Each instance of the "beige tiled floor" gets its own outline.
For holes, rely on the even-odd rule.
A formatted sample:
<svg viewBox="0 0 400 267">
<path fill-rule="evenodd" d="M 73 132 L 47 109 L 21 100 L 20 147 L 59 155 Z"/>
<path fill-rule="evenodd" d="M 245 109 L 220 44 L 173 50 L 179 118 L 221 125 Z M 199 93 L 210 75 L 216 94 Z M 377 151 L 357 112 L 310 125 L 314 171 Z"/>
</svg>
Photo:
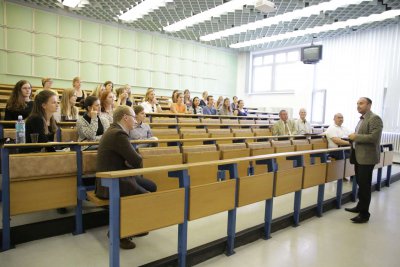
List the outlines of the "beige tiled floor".
<svg viewBox="0 0 400 267">
<path fill-rule="evenodd" d="M 228 266 L 233 267 L 238 266 L 289 266 L 326 267 L 349 266 L 356 267 L 360 266 L 367 267 L 383 266 L 388 267 L 396 267 L 400 265 L 400 257 L 398 249 L 398 243 L 400 239 L 400 231 L 398 227 L 400 223 L 400 210 L 398 206 L 400 199 L 400 183 L 396 182 L 389 188 L 385 188 L 380 192 L 374 192 L 371 207 L 371 218 L 368 224 L 359 225 L 351 223 L 350 219 L 354 214 L 346 212 L 342 209 L 327 212 L 322 218 L 313 218 L 303 222 L 296 228 L 287 228 L 273 234 L 271 239 L 267 241 L 261 240 L 236 249 L 236 254 L 228 257 L 222 255 L 207 261 L 197 266 Z M 350 207 L 355 204 L 347 204 L 346 207 Z"/>
<path fill-rule="evenodd" d="M 322 218 L 313 218 L 303 222 L 296 228 L 288 228 L 272 234 L 272 239 L 267 241 L 261 240 L 236 249 L 236 254 L 230 257 L 220 256 L 201 264 L 200 266 L 305 266 L 309 267 L 318 266 L 347 266 L 351 267 L 364 266 L 399 266 L 400 255 L 397 251 L 397 244 L 400 239 L 400 230 L 396 227 L 400 220 L 400 211 L 397 204 L 400 200 L 400 182 L 396 182 L 389 188 L 383 188 L 381 192 L 374 192 L 371 208 L 372 214 L 371 222 L 364 225 L 354 225 L 349 220 L 353 215 L 342 210 L 333 210 L 326 212 Z M 55 266 L 59 267 L 68 266 L 108 266 L 108 252 L 106 232 L 106 227 L 88 230 L 85 234 L 74 236 L 70 234 L 35 241 L 18 245 L 15 249 L 0 253 L 0 266 L 14 267 L 25 266 Z M 131 251 L 121 251 L 121 266 L 138 266 L 176 253 L 177 243 L 177 225 L 151 232 L 148 236 L 134 239 L 138 247 Z M 189 222 L 188 245 L 189 249 L 222 237 L 226 236 L 226 213 L 221 213 L 209 217 Z M 238 209 L 237 218 L 237 232 L 263 222 L 264 210 L 264 203 L 257 203 Z M 274 219 L 293 211 L 293 193 L 274 199 Z M 302 199 L 302 207 L 316 204 L 317 188 L 303 190 Z M 326 185 L 325 198 L 330 198 L 334 196 L 336 191 L 336 182 Z M 37 221 L 40 215 L 33 217 L 14 218 L 11 225 L 20 224 L 31 220 Z M 344 192 L 351 191 L 351 183 L 344 183 Z M 346 207 L 354 205 L 349 203 Z M 47 213 L 42 213 L 47 218 Z"/>
</svg>

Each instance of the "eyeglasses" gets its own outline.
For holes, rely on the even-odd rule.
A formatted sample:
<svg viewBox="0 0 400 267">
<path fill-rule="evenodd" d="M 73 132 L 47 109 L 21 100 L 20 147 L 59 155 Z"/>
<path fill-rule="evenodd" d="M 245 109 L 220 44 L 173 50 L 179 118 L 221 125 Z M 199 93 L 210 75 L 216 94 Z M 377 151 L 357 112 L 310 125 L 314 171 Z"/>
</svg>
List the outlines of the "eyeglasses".
<svg viewBox="0 0 400 267">
<path fill-rule="evenodd" d="M 135 115 L 127 114 L 125 114 L 125 115 L 133 117 L 135 120 L 136 116 Z"/>
</svg>

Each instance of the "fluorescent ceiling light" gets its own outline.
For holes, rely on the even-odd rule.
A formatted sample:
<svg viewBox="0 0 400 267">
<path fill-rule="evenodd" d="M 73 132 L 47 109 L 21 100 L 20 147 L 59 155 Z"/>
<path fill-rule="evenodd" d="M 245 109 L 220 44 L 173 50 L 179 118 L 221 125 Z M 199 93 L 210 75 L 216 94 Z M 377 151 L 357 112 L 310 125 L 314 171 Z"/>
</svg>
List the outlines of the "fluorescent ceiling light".
<svg viewBox="0 0 400 267">
<path fill-rule="evenodd" d="M 244 42 L 232 44 L 231 43 L 230 48 L 241 48 L 261 44 L 293 38 L 307 35 L 311 35 L 324 32 L 333 31 L 340 29 L 344 29 L 348 27 L 358 26 L 375 22 L 382 21 L 400 16 L 400 10 L 390 10 L 384 12 L 380 14 L 374 14 L 367 17 L 360 17 L 356 19 L 351 19 L 346 21 L 329 24 L 308 29 L 290 32 L 269 37 L 262 38 Z"/>
<path fill-rule="evenodd" d="M 163 27 L 164 31 L 169 32 L 176 32 L 187 28 L 188 27 L 198 24 L 211 19 L 212 18 L 218 17 L 229 12 L 232 12 L 236 10 L 242 10 L 244 5 L 254 5 L 257 0 L 231 0 L 231 1 L 215 7 L 206 11 L 202 12 L 191 17 L 187 18 L 165 27 Z"/>
<path fill-rule="evenodd" d="M 225 30 L 210 34 L 199 37 L 201 41 L 210 41 L 237 34 L 242 33 L 247 31 L 279 24 L 279 23 L 286 22 L 305 17 L 309 17 L 312 15 L 318 15 L 322 12 L 335 10 L 338 8 L 347 6 L 353 4 L 359 4 L 363 2 L 370 2 L 374 0 L 331 0 L 333 1 L 326 2 L 316 5 L 311 6 L 301 9 L 279 15 L 243 25 Z"/>
<path fill-rule="evenodd" d="M 164 6 L 169 2 L 173 2 L 173 0 L 145 0 L 138 4 L 134 7 L 126 12 L 118 16 L 119 19 L 128 22 L 132 22 L 141 18 L 145 15 Z"/>
<path fill-rule="evenodd" d="M 87 0 L 59 0 L 57 1 L 61 3 L 65 6 L 72 7 L 70 8 L 82 7 L 87 4 L 89 4 L 89 1 Z"/>
</svg>

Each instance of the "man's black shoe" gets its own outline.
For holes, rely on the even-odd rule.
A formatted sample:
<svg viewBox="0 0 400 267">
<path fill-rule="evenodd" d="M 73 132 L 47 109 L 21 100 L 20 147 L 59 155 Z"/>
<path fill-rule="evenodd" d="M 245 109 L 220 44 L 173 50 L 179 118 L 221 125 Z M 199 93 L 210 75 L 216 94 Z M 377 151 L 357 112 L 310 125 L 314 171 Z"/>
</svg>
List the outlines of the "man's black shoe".
<svg viewBox="0 0 400 267">
<path fill-rule="evenodd" d="M 120 239 L 120 248 L 123 249 L 134 249 L 136 246 L 136 244 L 128 238 L 124 238 Z"/>
<path fill-rule="evenodd" d="M 359 215 L 351 219 L 354 222 L 352 223 L 362 224 L 360 223 L 365 223 L 369 221 L 369 218 L 368 217 L 364 217 L 364 216 Z"/>
<path fill-rule="evenodd" d="M 345 212 L 346 211 L 354 213 L 359 213 L 360 211 L 357 206 L 356 207 L 350 208 L 345 208 Z"/>
</svg>

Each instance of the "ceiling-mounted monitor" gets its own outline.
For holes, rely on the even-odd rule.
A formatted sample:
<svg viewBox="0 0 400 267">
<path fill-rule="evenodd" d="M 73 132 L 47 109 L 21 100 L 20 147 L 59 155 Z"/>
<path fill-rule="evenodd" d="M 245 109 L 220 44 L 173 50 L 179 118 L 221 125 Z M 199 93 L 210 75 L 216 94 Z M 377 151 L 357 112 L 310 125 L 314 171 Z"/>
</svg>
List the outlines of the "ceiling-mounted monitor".
<svg viewBox="0 0 400 267">
<path fill-rule="evenodd" d="M 310 46 L 301 48 L 301 61 L 305 64 L 314 64 L 318 62 L 322 59 L 322 45 L 312 45 Z"/>
</svg>

